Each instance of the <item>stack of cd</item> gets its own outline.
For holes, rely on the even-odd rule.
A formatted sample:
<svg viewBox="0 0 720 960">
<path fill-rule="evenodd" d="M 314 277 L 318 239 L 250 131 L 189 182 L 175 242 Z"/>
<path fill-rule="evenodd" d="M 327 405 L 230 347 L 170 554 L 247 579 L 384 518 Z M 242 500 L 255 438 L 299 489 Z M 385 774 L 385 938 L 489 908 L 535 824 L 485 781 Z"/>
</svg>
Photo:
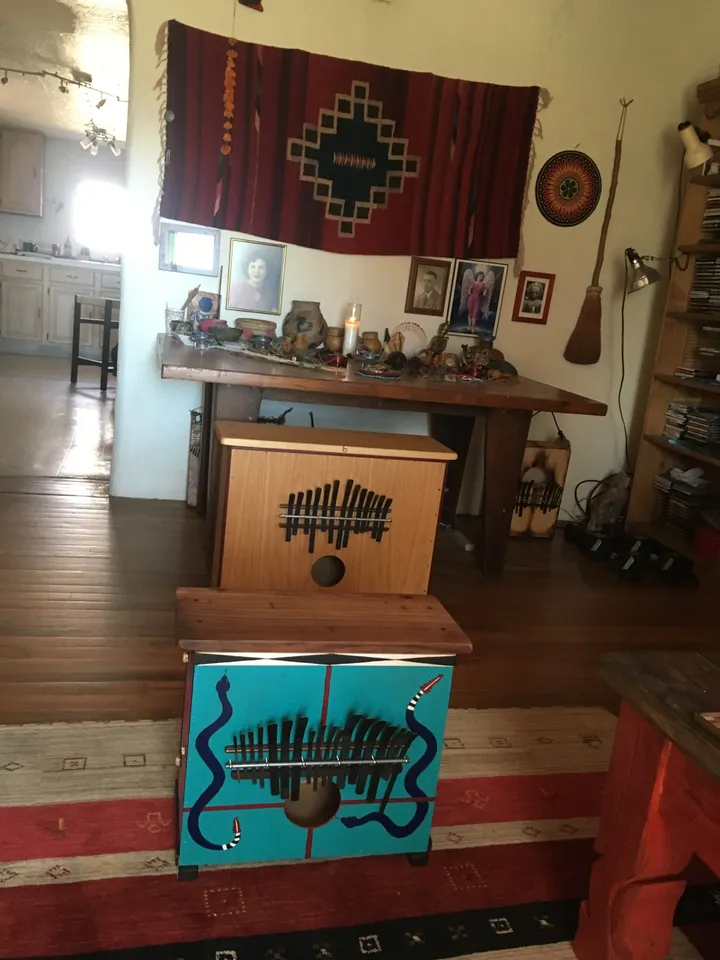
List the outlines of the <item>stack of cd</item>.
<svg viewBox="0 0 720 960">
<path fill-rule="evenodd" d="M 707 196 L 705 209 L 702 224 L 702 239 L 706 241 L 716 241 L 720 240 L 720 190 L 709 190 Z"/>
<path fill-rule="evenodd" d="M 664 431 L 664 435 L 669 438 L 678 440 L 684 438 L 690 412 L 693 408 L 691 404 L 675 401 L 671 401 L 668 406 Z"/>
<path fill-rule="evenodd" d="M 692 288 L 689 295 L 688 308 L 691 312 L 713 312 L 720 313 L 720 258 L 712 256 L 698 256 L 696 258 Z"/>
<path fill-rule="evenodd" d="M 684 438 L 700 444 L 711 444 L 720 442 L 720 408 L 697 406 L 688 410 Z"/>
</svg>

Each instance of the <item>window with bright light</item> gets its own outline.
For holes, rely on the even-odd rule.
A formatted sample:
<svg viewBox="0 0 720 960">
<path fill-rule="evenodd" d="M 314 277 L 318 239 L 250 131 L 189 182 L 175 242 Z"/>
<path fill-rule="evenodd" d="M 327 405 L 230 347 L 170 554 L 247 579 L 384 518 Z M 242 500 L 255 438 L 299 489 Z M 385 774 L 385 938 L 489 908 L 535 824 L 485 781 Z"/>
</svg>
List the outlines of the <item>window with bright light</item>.
<svg viewBox="0 0 720 960">
<path fill-rule="evenodd" d="M 160 235 L 159 269 L 203 275 L 217 276 L 219 267 L 220 231 L 212 228 L 206 228 L 168 221 L 162 221 Z"/>
<path fill-rule="evenodd" d="M 127 224 L 127 207 L 125 189 L 118 184 L 99 181 L 84 181 L 78 185 L 74 201 L 72 242 L 77 246 L 89 248 L 92 253 L 117 254 L 124 249 Z"/>
</svg>

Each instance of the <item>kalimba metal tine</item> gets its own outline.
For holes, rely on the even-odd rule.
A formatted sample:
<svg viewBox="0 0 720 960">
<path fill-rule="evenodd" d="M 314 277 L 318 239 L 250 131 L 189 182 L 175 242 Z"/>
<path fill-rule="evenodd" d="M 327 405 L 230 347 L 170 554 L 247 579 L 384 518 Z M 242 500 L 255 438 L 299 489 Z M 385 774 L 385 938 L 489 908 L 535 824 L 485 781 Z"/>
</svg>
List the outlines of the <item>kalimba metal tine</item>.
<svg viewBox="0 0 720 960">
<path fill-rule="evenodd" d="M 327 532 L 327 519 L 329 500 L 331 486 L 329 483 L 324 485 L 323 492 L 323 498 L 321 512 L 321 532 Z"/>
<path fill-rule="evenodd" d="M 296 720 L 293 753 L 292 759 L 294 763 L 299 763 L 302 759 L 302 750 L 304 737 L 308 722 L 308 717 L 300 717 Z M 291 800 L 296 801 L 299 799 L 299 794 L 301 778 L 301 767 L 293 766 L 291 776 Z"/>
<path fill-rule="evenodd" d="M 379 520 L 386 497 L 381 495 L 374 507 L 373 515 L 371 538 L 376 541 L 379 527 Z"/>
<path fill-rule="evenodd" d="M 281 727 L 280 746 L 280 761 L 283 763 L 288 763 L 290 759 L 290 749 L 291 735 L 293 723 L 292 720 L 284 720 Z M 289 769 L 286 767 L 280 771 L 280 797 L 284 800 L 288 799 L 289 793 Z"/>
<path fill-rule="evenodd" d="M 247 763 L 246 746 L 246 741 L 245 734 L 241 733 L 240 736 L 240 743 L 241 759 L 242 763 Z"/>
<path fill-rule="evenodd" d="M 248 733 L 248 749 L 249 761 L 251 764 L 255 764 L 254 736 L 253 732 L 250 730 Z M 251 781 L 254 786 L 257 782 L 257 778 L 254 771 L 252 771 Z"/>
<path fill-rule="evenodd" d="M 332 725 L 328 727 L 323 761 L 322 778 L 323 785 L 325 785 L 336 776 L 337 768 L 328 768 L 327 762 L 335 758 L 337 743 L 337 738 L 340 731 L 340 727 Z"/>
<path fill-rule="evenodd" d="M 290 542 L 293 534 L 292 526 L 293 522 L 292 519 L 295 497 L 292 493 L 288 496 L 287 515 L 285 522 L 285 538 L 286 542 Z"/>
<path fill-rule="evenodd" d="M 366 502 L 361 530 L 362 533 L 366 533 L 370 529 L 371 523 L 371 518 L 379 497 L 374 491 L 369 491 Z"/>
<path fill-rule="evenodd" d="M 366 488 L 363 487 L 360 492 L 354 521 L 353 532 L 356 534 L 360 532 L 364 507 L 368 492 Z"/>
<path fill-rule="evenodd" d="M 329 529 L 328 543 L 332 545 L 334 536 L 335 524 L 335 518 L 339 488 L 339 480 L 334 480 L 332 487 L 332 494 L 330 510 Z"/>
<path fill-rule="evenodd" d="M 365 739 L 374 722 L 372 718 L 368 717 L 362 717 L 359 724 L 355 728 L 353 737 L 350 746 L 349 756 L 346 758 L 355 761 L 360 760 L 364 753 Z M 348 768 L 347 782 L 354 785 L 357 781 L 360 767 L 354 764 L 352 767 Z"/>
<path fill-rule="evenodd" d="M 353 480 L 349 478 L 346 482 L 338 523 L 335 546 L 337 551 L 343 548 L 344 542 L 344 533 L 348 504 L 353 485 Z"/>
<path fill-rule="evenodd" d="M 359 774 L 356 780 L 356 793 L 361 796 L 364 792 L 371 767 L 374 771 L 374 764 L 372 764 L 372 760 L 375 755 L 375 751 L 378 746 L 378 741 L 387 724 L 382 720 L 376 720 L 369 730 L 363 747 L 362 758 L 369 761 L 367 766 L 363 765 L 359 767 Z"/>
<path fill-rule="evenodd" d="M 342 732 L 340 740 L 340 747 L 338 759 L 341 761 L 349 759 L 352 745 L 352 733 L 357 724 L 364 719 L 361 715 L 351 715 L 348 718 Z M 338 788 L 342 790 L 345 785 L 347 777 L 346 778 L 345 768 L 341 765 L 339 769 L 337 783 Z"/>
<path fill-rule="evenodd" d="M 389 514 L 391 506 L 393 502 L 393 498 L 388 498 L 385 503 L 381 513 L 381 521 L 377 537 L 377 542 L 381 542 L 383 534 L 386 532 L 386 527 L 385 522 Z"/>
<path fill-rule="evenodd" d="M 305 506 L 304 529 L 305 536 L 310 533 L 310 518 L 312 510 L 312 497 L 313 495 L 311 490 L 307 490 L 306 495 Z"/>
<path fill-rule="evenodd" d="M 375 754 L 376 764 L 373 768 L 368 785 L 367 800 L 372 802 L 376 799 L 379 782 L 383 769 L 383 762 L 386 758 L 393 735 L 398 728 L 390 724 L 386 724 L 378 737 L 378 742 Z"/>
<path fill-rule="evenodd" d="M 405 735 L 405 730 L 401 726 L 394 729 L 389 741 L 385 753 L 385 758 L 388 762 L 397 757 Z M 388 779 L 394 771 L 396 766 L 389 762 L 380 766 L 379 775 L 384 779 Z"/>
<path fill-rule="evenodd" d="M 302 511 L 304 493 L 300 491 L 297 496 L 297 499 L 295 507 L 295 517 L 293 521 L 293 536 L 299 533 L 300 515 Z"/>
<path fill-rule="evenodd" d="M 258 762 L 263 763 L 265 759 L 264 755 L 263 742 L 264 730 L 263 725 L 259 724 L 258 727 L 257 739 L 258 757 Z M 259 774 L 259 784 L 262 789 L 264 786 L 264 776 L 261 770 Z"/>
<path fill-rule="evenodd" d="M 269 722 L 267 726 L 268 738 L 268 759 L 271 764 L 277 763 L 278 759 L 277 739 L 278 727 L 277 723 L 273 722 Z M 270 786 L 270 791 L 272 796 L 278 796 L 280 788 L 278 775 L 276 769 L 273 767 L 269 776 Z"/>
<path fill-rule="evenodd" d="M 321 723 L 318 727 L 316 746 L 316 750 L 314 759 L 315 767 L 313 778 L 313 787 L 316 791 L 321 771 L 319 767 L 324 758 L 325 742 L 325 735 L 326 729 L 325 724 Z"/>
<path fill-rule="evenodd" d="M 321 488 L 317 486 L 312 509 L 312 513 L 310 530 L 309 549 L 310 554 L 314 554 L 316 530 L 319 528 L 318 518 L 320 506 Z"/>
<path fill-rule="evenodd" d="M 306 761 L 308 765 L 307 768 L 307 775 L 306 780 L 308 784 L 312 782 L 313 743 L 314 743 L 315 732 L 312 728 L 308 731 L 307 744 Z"/>
<path fill-rule="evenodd" d="M 344 527 L 342 547 L 347 547 L 349 539 L 349 536 L 353 528 L 355 520 L 355 507 L 360 489 L 359 484 L 355 484 L 353 489 L 352 494 L 348 508 L 348 520 Z"/>
</svg>

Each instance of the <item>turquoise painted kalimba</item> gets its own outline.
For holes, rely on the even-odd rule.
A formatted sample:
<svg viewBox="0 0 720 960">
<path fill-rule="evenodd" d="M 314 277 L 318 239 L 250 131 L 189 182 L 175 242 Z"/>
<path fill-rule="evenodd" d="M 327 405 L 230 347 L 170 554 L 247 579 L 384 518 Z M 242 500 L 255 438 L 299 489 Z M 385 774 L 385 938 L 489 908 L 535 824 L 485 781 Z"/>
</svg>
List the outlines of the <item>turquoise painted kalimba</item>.
<svg viewBox="0 0 720 960">
<path fill-rule="evenodd" d="M 437 601 L 429 596 L 278 594 L 242 594 L 225 591 L 185 589 L 178 592 L 178 631 L 188 670 L 178 790 L 178 861 L 180 878 L 194 876 L 199 866 L 399 853 L 423 863 L 427 856 L 455 655 L 472 649 L 469 640 Z"/>
</svg>

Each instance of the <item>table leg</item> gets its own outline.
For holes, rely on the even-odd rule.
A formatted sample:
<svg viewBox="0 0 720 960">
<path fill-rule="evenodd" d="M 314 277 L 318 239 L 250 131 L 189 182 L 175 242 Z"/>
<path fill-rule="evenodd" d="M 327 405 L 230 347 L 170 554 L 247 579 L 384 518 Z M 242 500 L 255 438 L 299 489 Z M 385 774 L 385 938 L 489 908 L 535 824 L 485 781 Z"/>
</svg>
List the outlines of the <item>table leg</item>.
<svg viewBox="0 0 720 960">
<path fill-rule="evenodd" d="M 492 576 L 502 574 L 513 512 L 521 476 L 522 464 L 531 418 L 531 411 L 498 408 L 487 410 L 485 425 L 483 519 L 476 548 L 476 555 L 484 574 Z"/>
<path fill-rule="evenodd" d="M 623 702 L 605 791 L 601 821 L 595 848 L 601 856 L 592 869 L 589 898 L 581 906 L 579 928 L 572 947 L 578 960 L 663 960 L 670 951 L 675 906 L 685 887 L 685 881 L 678 878 L 689 862 L 693 851 L 680 822 L 676 831 L 669 817 L 663 815 L 662 802 L 668 774 L 668 764 L 676 748 L 629 706 Z"/>
<path fill-rule="evenodd" d="M 206 454 L 209 458 L 207 467 L 206 500 L 205 499 L 207 528 L 210 543 L 214 542 L 215 515 L 218 492 L 219 445 L 214 438 L 214 425 L 217 420 L 245 421 L 257 421 L 262 399 L 262 388 L 221 385 L 214 385 L 211 394 L 205 393 L 204 399 L 210 402 L 208 418 L 205 406 L 203 410 L 203 438 L 207 437 L 208 447 Z M 206 447 L 204 442 L 200 454 Z"/>
<path fill-rule="evenodd" d="M 444 493 L 441 504 L 441 522 L 451 525 L 456 524 L 457 508 L 469 450 L 476 421 L 475 417 L 458 416 L 445 414 L 429 414 L 430 436 L 457 454 L 457 460 L 448 463 Z"/>
</svg>

